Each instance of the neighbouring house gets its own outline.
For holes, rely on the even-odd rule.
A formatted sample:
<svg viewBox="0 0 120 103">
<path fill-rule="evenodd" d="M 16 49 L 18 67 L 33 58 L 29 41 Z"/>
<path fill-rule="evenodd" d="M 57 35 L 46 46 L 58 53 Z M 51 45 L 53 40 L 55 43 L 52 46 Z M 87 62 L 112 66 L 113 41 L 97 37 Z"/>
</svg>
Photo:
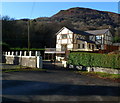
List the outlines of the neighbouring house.
<svg viewBox="0 0 120 103">
<path fill-rule="evenodd" d="M 53 58 L 53 55 L 56 56 L 56 60 L 61 61 L 59 60 L 64 59 L 67 51 L 97 51 L 101 49 L 102 50 L 104 50 L 107 44 L 108 45 L 112 45 L 112 35 L 109 29 L 96 30 L 86 31 L 82 31 L 69 28 L 65 27 L 63 27 L 63 28 L 59 30 L 56 34 L 56 48 L 52 49 L 52 47 L 50 51 L 50 48 L 47 48 L 45 52 L 47 54 L 53 54 L 51 55 Z"/>
<path fill-rule="evenodd" d="M 101 29 L 103 30 L 98 30 L 84 31 L 91 34 L 93 34 L 89 36 L 89 40 L 94 41 L 98 49 L 105 50 L 106 48 L 105 49 L 106 45 L 112 45 L 112 38 L 113 38 L 111 33 L 109 29 Z"/>
</svg>

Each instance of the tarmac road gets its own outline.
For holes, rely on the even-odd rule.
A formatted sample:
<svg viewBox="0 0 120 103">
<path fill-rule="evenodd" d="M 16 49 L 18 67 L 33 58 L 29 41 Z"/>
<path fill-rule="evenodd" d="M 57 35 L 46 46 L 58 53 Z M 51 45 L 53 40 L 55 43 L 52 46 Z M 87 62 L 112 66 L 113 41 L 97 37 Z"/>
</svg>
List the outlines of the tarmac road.
<svg viewBox="0 0 120 103">
<path fill-rule="evenodd" d="M 3 103 L 10 103 L 8 102 L 17 103 L 30 102 L 34 103 L 36 102 L 40 103 L 43 101 L 113 101 L 111 102 L 116 101 L 116 102 L 120 101 L 119 97 L 120 97 L 119 89 L 119 85 L 120 84 L 109 81 L 108 81 L 93 77 L 77 74 L 72 71 L 65 70 L 61 69 L 62 70 L 54 69 L 49 70 L 49 68 L 46 72 L 44 71 L 24 71 L 16 72 L 2 73 L 2 79 L 3 87 L 2 91 L 3 95 Z"/>
</svg>

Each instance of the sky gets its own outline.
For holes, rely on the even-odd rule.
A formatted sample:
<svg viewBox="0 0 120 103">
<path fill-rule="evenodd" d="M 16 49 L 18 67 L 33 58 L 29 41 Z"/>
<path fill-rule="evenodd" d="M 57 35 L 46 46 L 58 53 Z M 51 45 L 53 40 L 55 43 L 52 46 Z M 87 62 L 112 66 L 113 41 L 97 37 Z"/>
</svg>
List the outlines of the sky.
<svg viewBox="0 0 120 103">
<path fill-rule="evenodd" d="M 2 2 L 2 9 L 1 13 L 2 11 L 2 16 L 6 16 L 6 15 L 12 18 L 19 19 L 27 18 L 32 19 L 34 19 L 40 17 L 49 17 L 57 13 L 61 10 L 64 10 L 75 7 L 81 7 L 95 9 L 103 11 L 108 11 L 118 13 L 118 2 Z"/>
</svg>

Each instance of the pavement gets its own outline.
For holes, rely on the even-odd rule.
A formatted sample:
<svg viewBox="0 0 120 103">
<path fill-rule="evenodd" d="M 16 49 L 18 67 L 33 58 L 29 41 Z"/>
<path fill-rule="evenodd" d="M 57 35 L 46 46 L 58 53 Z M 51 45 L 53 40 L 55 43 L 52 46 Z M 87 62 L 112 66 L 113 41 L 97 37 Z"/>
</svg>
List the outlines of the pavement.
<svg viewBox="0 0 120 103">
<path fill-rule="evenodd" d="M 107 101 L 120 103 L 120 98 L 119 100 L 120 95 L 119 91 L 120 91 L 119 85 L 120 85 L 119 83 L 117 83 L 110 81 L 84 75 L 78 74 L 71 70 L 64 69 L 59 65 L 58 67 L 56 63 L 51 64 L 50 62 L 44 62 L 44 66 L 42 66 L 48 70 L 44 71 L 26 71 L 14 72 L 2 73 L 2 87 L 3 85 L 2 92 L 2 99 L 3 103 L 36 103 L 36 102 L 40 103 L 46 101 L 61 101 L 59 102 L 68 101 Z"/>
</svg>

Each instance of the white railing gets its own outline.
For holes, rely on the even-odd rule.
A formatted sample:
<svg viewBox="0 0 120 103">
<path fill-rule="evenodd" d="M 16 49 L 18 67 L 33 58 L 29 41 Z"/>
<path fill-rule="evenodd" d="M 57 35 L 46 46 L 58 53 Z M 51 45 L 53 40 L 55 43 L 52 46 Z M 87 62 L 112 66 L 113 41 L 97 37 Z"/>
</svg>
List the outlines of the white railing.
<svg viewBox="0 0 120 103">
<path fill-rule="evenodd" d="M 41 55 L 40 51 L 28 51 L 30 52 L 26 51 L 6 51 L 8 52 L 3 52 L 3 55 L 7 56 L 11 56 L 9 55 L 14 56 L 41 56 Z"/>
<path fill-rule="evenodd" d="M 4 59 L 5 63 L 9 64 L 13 64 L 17 62 L 17 64 L 25 66 L 38 68 L 42 68 L 42 58 L 40 52 L 41 51 L 28 51 L 30 52 L 26 51 L 6 51 L 8 52 L 3 52 L 3 54 L 5 61 Z"/>
</svg>

